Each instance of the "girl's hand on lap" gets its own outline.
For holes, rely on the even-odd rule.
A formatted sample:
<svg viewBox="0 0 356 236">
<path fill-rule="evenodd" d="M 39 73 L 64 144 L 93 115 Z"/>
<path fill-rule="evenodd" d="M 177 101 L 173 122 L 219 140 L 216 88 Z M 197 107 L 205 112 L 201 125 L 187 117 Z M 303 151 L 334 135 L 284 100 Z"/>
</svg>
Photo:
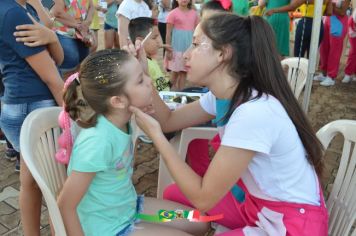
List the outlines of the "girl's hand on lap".
<svg viewBox="0 0 356 236">
<path fill-rule="evenodd" d="M 39 23 L 29 14 L 28 15 L 34 24 L 27 24 L 15 26 L 17 31 L 14 34 L 15 37 L 17 42 L 23 42 L 25 46 L 33 47 L 51 44 L 51 43 L 55 43 L 57 41 L 57 37 L 55 33 L 50 29 L 44 26 Z"/>
<path fill-rule="evenodd" d="M 135 119 L 138 126 L 155 142 L 156 142 L 162 137 L 164 137 L 161 127 L 158 121 L 149 115 L 145 113 L 138 108 L 131 106 L 130 106 L 129 110 L 135 115 Z"/>
</svg>

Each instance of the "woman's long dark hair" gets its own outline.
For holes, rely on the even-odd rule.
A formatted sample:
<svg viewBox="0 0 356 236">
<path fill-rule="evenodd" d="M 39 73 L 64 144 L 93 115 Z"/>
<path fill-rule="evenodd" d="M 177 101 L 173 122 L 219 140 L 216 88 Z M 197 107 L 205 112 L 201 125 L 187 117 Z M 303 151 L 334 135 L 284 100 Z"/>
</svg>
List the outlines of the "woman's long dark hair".
<svg viewBox="0 0 356 236">
<path fill-rule="evenodd" d="M 243 17 L 227 13 L 219 13 L 202 22 L 202 30 L 212 41 L 212 46 L 216 49 L 221 49 L 225 46 L 231 46 L 233 51 L 231 59 L 228 66 L 230 75 L 238 80 L 238 85 L 232 97 L 232 101 L 225 119 L 229 119 L 236 107 L 252 99 L 260 98 L 263 94 L 272 95 L 281 103 L 294 124 L 301 140 L 307 153 L 307 158 L 310 164 L 313 165 L 318 175 L 321 176 L 323 168 L 323 163 L 322 158 L 323 152 L 323 148 L 306 116 L 300 106 L 292 91 L 283 71 L 276 47 L 274 34 L 268 23 L 260 17 L 255 16 Z M 253 89 L 257 90 L 257 95 L 251 99 Z"/>
</svg>

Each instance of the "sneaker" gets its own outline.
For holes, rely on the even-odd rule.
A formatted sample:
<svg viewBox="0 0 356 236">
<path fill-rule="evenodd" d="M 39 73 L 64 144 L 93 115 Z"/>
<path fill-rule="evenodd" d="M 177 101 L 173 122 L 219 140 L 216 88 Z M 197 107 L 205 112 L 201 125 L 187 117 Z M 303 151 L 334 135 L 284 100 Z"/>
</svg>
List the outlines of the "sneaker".
<svg viewBox="0 0 356 236">
<path fill-rule="evenodd" d="M 10 161 L 15 161 L 17 160 L 18 152 L 15 150 L 11 148 L 7 148 L 5 151 L 5 158 Z"/>
<path fill-rule="evenodd" d="M 326 79 L 321 82 L 320 85 L 325 86 L 331 86 L 335 85 L 335 80 L 331 79 L 330 77 L 326 77 Z"/>
<path fill-rule="evenodd" d="M 152 144 L 153 142 L 148 136 L 144 135 L 141 135 L 137 137 L 143 142 L 148 144 Z"/>
<path fill-rule="evenodd" d="M 346 75 L 345 73 L 345 75 L 341 82 L 343 83 L 347 83 L 351 82 L 351 78 L 350 75 Z"/>
<path fill-rule="evenodd" d="M 327 78 L 321 73 L 319 74 L 315 76 L 314 76 L 313 80 L 316 81 L 320 81 L 321 82 L 325 80 Z"/>
<path fill-rule="evenodd" d="M 20 172 L 20 161 L 18 158 L 16 161 L 15 168 L 15 172 Z"/>
</svg>

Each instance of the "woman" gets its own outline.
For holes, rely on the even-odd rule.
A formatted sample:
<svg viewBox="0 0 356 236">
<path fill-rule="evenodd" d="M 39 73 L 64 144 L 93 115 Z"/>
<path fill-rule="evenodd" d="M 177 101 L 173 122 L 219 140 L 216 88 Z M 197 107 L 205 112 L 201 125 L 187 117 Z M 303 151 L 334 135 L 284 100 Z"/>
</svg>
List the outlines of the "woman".
<svg viewBox="0 0 356 236">
<path fill-rule="evenodd" d="M 231 230 L 220 235 L 327 235 L 327 227 L 328 217 L 318 179 L 323 169 L 321 145 L 293 94 L 283 72 L 274 42 L 274 34 L 268 23 L 259 17 L 250 17 L 244 18 L 231 14 L 224 13 L 207 18 L 195 29 L 192 47 L 185 54 L 188 77 L 192 83 L 209 88 L 210 92 L 199 100 L 174 111 L 170 111 L 156 93 L 153 102 L 155 111 L 153 115 L 158 121 L 135 107 L 131 107 L 139 126 L 151 137 L 167 166 L 176 184 L 166 189 L 165 198 L 196 207 L 209 215 L 224 213 L 224 219 L 216 221 Z M 180 158 L 175 150 L 165 138 L 162 131 L 174 131 L 206 122 L 216 118 L 221 139 L 221 145 L 204 176 L 200 177 Z M 243 202 L 238 201 L 230 191 L 238 180 L 245 193 L 245 198 Z M 218 106 L 222 101 L 229 104 L 225 110 Z"/>
<path fill-rule="evenodd" d="M 62 103 L 62 94 L 63 82 L 54 63 L 61 64 L 63 57 L 63 52 L 61 48 L 56 35 L 54 32 L 38 23 L 39 19 L 35 9 L 24 0 L 12 1 L 14 0 L 5 0 L 1 1 L 0 16 L 0 66 L 5 88 L 5 92 L 2 101 L 1 117 L 0 120 L 2 130 L 13 146 L 15 150 L 20 152 L 19 140 L 21 127 L 26 116 L 32 111 L 38 108 L 59 105 Z M 21 185 L 19 202 L 21 211 L 21 219 L 24 235 L 40 235 L 40 220 L 42 197 L 41 192 L 24 162 L 21 159 L 20 178 Z"/>
<path fill-rule="evenodd" d="M 270 16 L 276 13 L 280 13 L 284 12 L 295 11 L 299 7 L 302 14 L 302 19 L 298 23 L 296 30 L 295 38 L 294 51 L 294 56 L 296 57 L 301 56 L 299 57 L 303 57 L 307 51 L 307 56 L 309 59 L 309 51 L 311 38 L 313 18 L 314 18 L 314 1 L 302 0 L 292 0 L 289 5 L 284 5 L 286 6 L 270 9 L 264 15 Z M 328 15 L 332 15 L 332 7 L 331 0 L 324 0 L 324 2 L 322 10 L 323 14 Z M 323 36 L 324 27 L 322 22 L 321 26 L 319 40 L 319 44 L 321 43 Z"/>
<path fill-rule="evenodd" d="M 289 12 L 281 12 L 283 13 L 274 14 L 266 17 L 267 20 L 270 24 L 275 32 L 276 40 L 277 47 L 279 52 L 282 57 L 289 56 L 289 50 L 290 34 L 289 30 L 290 20 L 288 13 Z M 262 0 L 263 4 L 260 5 L 266 5 L 266 11 L 276 8 L 288 5 L 290 2 L 290 0 L 268 0 L 266 4 L 264 0 Z"/>
<path fill-rule="evenodd" d="M 77 67 L 81 62 L 89 53 L 90 47 L 94 47 L 96 43 L 95 41 L 95 37 L 90 33 L 89 28 L 92 22 L 94 11 L 92 0 L 54 0 L 55 4 L 51 11 L 55 18 L 54 24 L 54 28 L 56 31 L 64 51 L 64 60 L 60 68 L 63 73 L 66 73 L 77 69 Z"/>
</svg>

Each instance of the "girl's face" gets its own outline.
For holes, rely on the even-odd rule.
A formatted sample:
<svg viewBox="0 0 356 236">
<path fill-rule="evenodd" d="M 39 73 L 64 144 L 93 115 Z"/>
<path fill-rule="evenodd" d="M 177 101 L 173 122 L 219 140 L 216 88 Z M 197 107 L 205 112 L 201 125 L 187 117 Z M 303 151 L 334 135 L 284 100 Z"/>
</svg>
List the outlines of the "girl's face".
<svg viewBox="0 0 356 236">
<path fill-rule="evenodd" d="M 185 65 L 187 72 L 187 79 L 194 84 L 202 86 L 209 86 L 210 82 L 211 73 L 220 65 L 219 58 L 220 51 L 216 50 L 212 47 L 212 42 L 203 32 L 199 24 L 194 31 L 193 40 L 191 47 L 184 53 Z"/>
<path fill-rule="evenodd" d="M 148 39 L 145 42 L 143 46 L 144 46 L 144 49 L 147 55 L 147 56 L 152 57 L 157 54 L 158 51 L 161 46 L 161 42 L 162 42 L 160 34 L 157 26 L 155 26 L 152 28 L 152 32 Z"/>
<path fill-rule="evenodd" d="M 191 0 L 177 0 L 179 6 L 183 7 L 187 7 L 190 1 Z"/>
<path fill-rule="evenodd" d="M 129 103 L 135 107 L 142 108 L 152 104 L 152 83 L 150 77 L 144 73 L 140 64 L 136 58 L 132 57 L 125 65 L 125 69 L 128 76 L 127 81 L 125 87 L 125 92 L 129 99 Z"/>
</svg>

